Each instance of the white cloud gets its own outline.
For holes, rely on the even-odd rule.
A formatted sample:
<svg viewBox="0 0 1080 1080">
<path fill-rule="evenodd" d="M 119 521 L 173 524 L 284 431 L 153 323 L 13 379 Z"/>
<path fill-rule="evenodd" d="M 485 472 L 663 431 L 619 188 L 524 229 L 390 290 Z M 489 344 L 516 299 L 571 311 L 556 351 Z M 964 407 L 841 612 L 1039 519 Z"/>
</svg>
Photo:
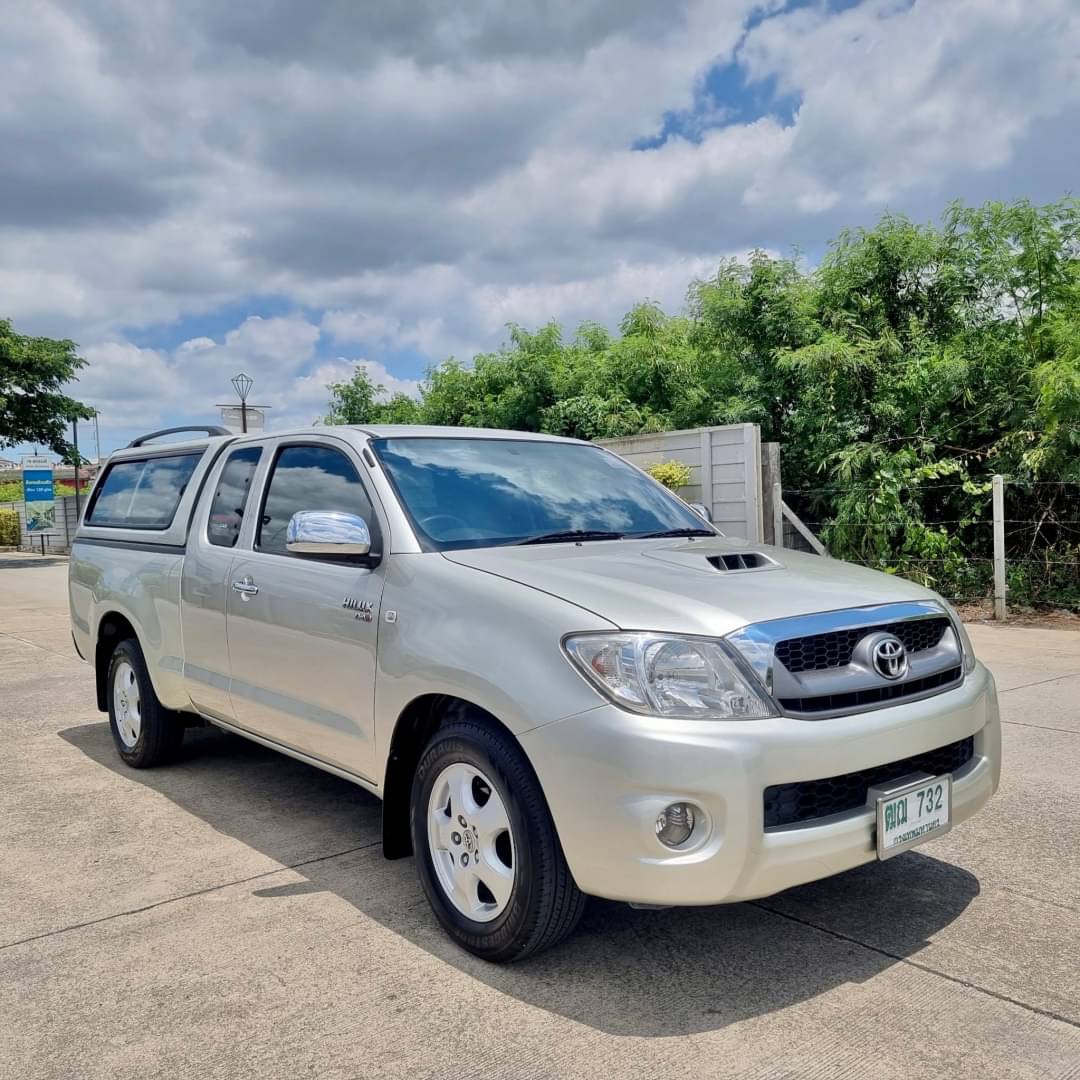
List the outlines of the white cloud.
<svg viewBox="0 0 1080 1080">
<path fill-rule="evenodd" d="M 109 447 L 128 441 L 132 435 L 178 422 L 215 423 L 216 405 L 234 399 L 229 379 L 241 369 L 255 379 L 249 402 L 268 407 L 267 429 L 278 430 L 311 424 L 326 414 L 329 398 L 328 383 L 349 380 L 356 366 L 365 367 L 374 384 L 384 386 L 384 398 L 399 392 L 417 396 L 419 380 L 398 377 L 376 360 L 343 357 L 321 362 L 313 359 L 320 329 L 300 315 L 266 319 L 250 317 L 224 334 L 220 342 L 205 336 L 187 340 L 170 352 L 139 347 L 126 342 L 108 342 L 82 350 L 87 363 L 75 390 L 78 397 L 100 410 L 103 442 Z"/>
<path fill-rule="evenodd" d="M 0 292 L 4 314 L 28 332 L 75 337 L 92 363 L 79 388 L 125 418 L 144 391 L 144 412 L 170 417 L 227 390 L 229 377 L 244 366 L 279 417 L 321 412 L 327 347 L 391 367 L 378 381 L 395 386 L 395 356 L 465 357 L 503 341 L 505 323 L 615 321 L 632 302 L 647 296 L 677 307 L 689 280 L 729 253 L 755 248 L 816 250 L 843 225 L 870 221 L 887 206 L 924 220 L 955 196 L 1055 198 L 1074 185 L 1080 154 L 1075 133 L 1080 102 L 1080 10 L 1074 0 L 871 0 L 837 13 L 823 2 L 791 8 L 749 0 L 585 0 L 561 6 L 409 0 L 382 5 L 262 0 L 258 3 L 57 0 L 10 6 L 0 41 Z M 798 104 L 791 116 L 754 116 L 701 96 L 710 67 L 733 64 Z M 259 311 L 267 299 L 305 314 L 242 321 L 223 336 L 206 337 L 197 318 L 222 310 Z M 170 353 L 134 348 L 126 338 L 180 321 L 192 338 Z M 696 109 L 680 136 L 641 153 L 629 147 L 663 128 L 665 115 Z"/>
</svg>

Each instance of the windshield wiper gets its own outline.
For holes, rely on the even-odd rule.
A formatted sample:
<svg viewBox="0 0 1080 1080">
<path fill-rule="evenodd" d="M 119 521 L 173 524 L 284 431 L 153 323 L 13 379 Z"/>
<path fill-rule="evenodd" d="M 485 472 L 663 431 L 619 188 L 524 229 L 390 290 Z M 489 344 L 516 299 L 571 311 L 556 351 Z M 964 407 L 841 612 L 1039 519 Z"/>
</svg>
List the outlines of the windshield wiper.
<svg viewBox="0 0 1080 1080">
<path fill-rule="evenodd" d="M 527 538 L 517 542 L 520 545 L 563 542 L 568 541 L 618 540 L 622 538 L 624 534 L 619 532 L 592 530 L 567 530 L 547 533 Z"/>
<path fill-rule="evenodd" d="M 643 539 L 673 537 L 716 536 L 717 534 L 714 530 L 694 527 L 685 527 L 640 534 L 633 534 L 632 539 Z"/>
</svg>

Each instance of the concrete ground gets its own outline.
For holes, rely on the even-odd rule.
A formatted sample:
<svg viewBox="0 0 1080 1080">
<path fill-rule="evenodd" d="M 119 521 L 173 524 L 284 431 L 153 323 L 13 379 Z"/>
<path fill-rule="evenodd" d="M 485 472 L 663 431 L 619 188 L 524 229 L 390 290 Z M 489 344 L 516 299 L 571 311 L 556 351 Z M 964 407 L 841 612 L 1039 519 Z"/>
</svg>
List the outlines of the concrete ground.
<svg viewBox="0 0 1080 1080">
<path fill-rule="evenodd" d="M 983 814 L 915 852 L 757 903 L 650 913 L 593 901 L 578 933 L 560 948 L 519 966 L 490 967 L 450 945 L 429 913 L 411 862 L 381 858 L 377 800 L 344 782 L 231 736 L 200 731 L 177 766 L 139 773 L 121 766 L 93 698 L 93 675 L 73 654 L 67 625 L 64 559 L 0 556 L 0 1078 L 297 1077 L 665 1077 L 1080 1078 L 1080 634 L 973 626 L 976 648 L 998 676 L 1004 718 L 1005 767 L 1001 790 Z"/>
</svg>

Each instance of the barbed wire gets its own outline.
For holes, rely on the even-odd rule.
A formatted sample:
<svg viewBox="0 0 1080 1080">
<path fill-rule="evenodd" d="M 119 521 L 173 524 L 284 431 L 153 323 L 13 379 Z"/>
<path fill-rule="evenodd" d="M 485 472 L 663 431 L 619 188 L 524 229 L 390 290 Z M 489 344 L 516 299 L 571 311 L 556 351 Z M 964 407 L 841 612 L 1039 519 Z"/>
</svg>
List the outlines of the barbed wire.
<svg viewBox="0 0 1080 1080">
<path fill-rule="evenodd" d="M 848 559 L 840 560 L 875 569 L 885 566 L 898 566 L 916 563 L 938 563 L 942 564 L 961 563 L 994 563 L 994 558 L 990 556 L 973 556 L 965 554 L 958 554 L 947 557 L 931 557 L 901 555 L 890 558 L 884 558 L 876 562 Z M 1027 557 L 1021 558 L 1007 557 L 1006 561 L 1009 566 L 1028 563 L 1037 564 L 1041 566 L 1055 565 L 1080 566 L 1080 556 L 1069 559 L 1045 559 L 1037 557 Z"/>
<path fill-rule="evenodd" d="M 938 519 L 929 521 L 914 519 L 869 519 L 847 520 L 835 518 L 817 521 L 803 521 L 808 527 L 829 528 L 844 528 L 852 526 L 916 526 L 931 527 L 939 525 L 954 524 L 966 527 L 976 525 L 994 525 L 993 518 L 968 518 Z M 1032 527 L 1080 525 L 1080 519 L 1062 519 L 1048 516 L 1040 519 L 1023 519 L 1007 518 L 1001 519 L 1003 524 L 1020 525 Z"/>
<path fill-rule="evenodd" d="M 797 488 L 781 488 L 784 496 L 791 494 L 845 494 L 855 492 L 881 492 L 881 485 L 839 485 L 830 487 Z M 1022 490 L 1033 487 L 1074 487 L 1080 490 L 1080 481 L 1025 481 L 1005 478 L 1006 491 L 1010 488 Z M 975 485 L 985 485 L 990 481 L 981 479 L 958 483 L 942 484 L 911 484 L 909 490 L 921 494 L 934 491 L 959 490 Z M 975 494 L 989 494 L 989 492 L 976 492 Z"/>
</svg>

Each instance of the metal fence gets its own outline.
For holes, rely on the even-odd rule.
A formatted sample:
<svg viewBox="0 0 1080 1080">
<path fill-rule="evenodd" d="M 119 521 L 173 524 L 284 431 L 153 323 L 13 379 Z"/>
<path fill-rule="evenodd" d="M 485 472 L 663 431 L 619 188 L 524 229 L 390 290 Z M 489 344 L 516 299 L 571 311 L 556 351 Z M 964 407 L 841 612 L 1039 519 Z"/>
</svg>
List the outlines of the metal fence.
<svg viewBox="0 0 1080 1080">
<path fill-rule="evenodd" d="M 1006 619 L 1012 598 L 1019 593 L 1025 606 L 1059 608 L 1080 614 L 1080 483 L 1059 482 L 1015 483 L 1001 475 L 993 476 L 990 501 L 984 516 L 925 519 L 917 523 L 929 529 L 941 528 L 960 540 L 959 549 L 935 557 L 902 553 L 902 533 L 916 524 L 911 520 L 815 520 L 807 509 L 802 520 L 791 511 L 803 534 L 810 533 L 816 549 L 827 555 L 830 544 L 847 560 L 900 575 L 937 589 L 953 603 L 991 606 L 996 619 Z M 815 498 L 857 492 L 859 488 L 838 486 L 784 491 L 783 509 L 786 517 L 789 499 L 802 509 L 813 505 Z M 886 538 L 878 557 L 860 559 L 851 557 L 850 546 L 860 529 L 873 530 Z M 1032 490 L 1053 489 L 1056 499 L 1031 516 Z M 963 484 L 934 484 L 920 491 L 960 490 Z M 786 536 L 791 537 L 791 522 L 786 522 Z M 878 489 L 865 488 L 868 495 Z"/>
</svg>

